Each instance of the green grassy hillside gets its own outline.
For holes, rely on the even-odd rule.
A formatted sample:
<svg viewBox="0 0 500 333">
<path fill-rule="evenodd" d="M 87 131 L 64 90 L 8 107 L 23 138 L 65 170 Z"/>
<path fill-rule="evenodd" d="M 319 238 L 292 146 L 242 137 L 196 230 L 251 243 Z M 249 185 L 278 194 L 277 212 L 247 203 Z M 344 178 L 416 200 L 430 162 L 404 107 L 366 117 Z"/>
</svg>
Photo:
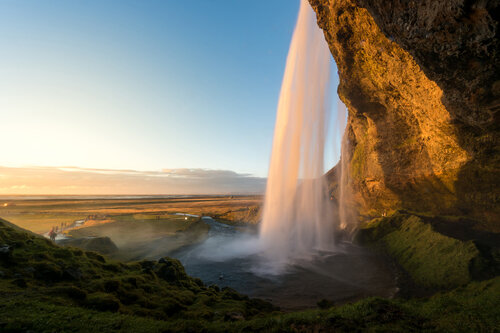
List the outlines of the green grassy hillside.
<svg viewBox="0 0 500 333">
<path fill-rule="evenodd" d="M 126 264 L 110 260 L 98 254 L 71 248 L 62 248 L 36 235 L 11 226 L 8 222 L 0 220 L 0 322 L 0 332 L 96 332 L 229 332 L 409 332 L 425 331 L 460 332 L 495 332 L 500 314 L 500 278 L 471 283 L 454 290 L 437 294 L 429 298 L 405 300 L 400 299 L 392 300 L 370 298 L 351 304 L 332 306 L 326 301 L 321 303 L 322 308 L 299 312 L 285 313 L 280 312 L 270 304 L 261 300 L 251 299 L 230 289 L 221 290 L 216 286 L 205 286 L 200 280 L 187 276 L 182 266 L 177 260 L 166 258 L 155 261 L 143 261 Z"/>
</svg>

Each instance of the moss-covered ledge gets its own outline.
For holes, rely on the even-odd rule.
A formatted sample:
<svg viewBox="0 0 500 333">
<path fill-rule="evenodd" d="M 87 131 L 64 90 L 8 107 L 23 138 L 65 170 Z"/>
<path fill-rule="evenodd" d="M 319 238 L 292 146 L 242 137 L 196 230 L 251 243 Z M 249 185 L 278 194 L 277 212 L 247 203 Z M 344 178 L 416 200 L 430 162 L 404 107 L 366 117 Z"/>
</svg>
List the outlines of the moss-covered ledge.
<svg viewBox="0 0 500 333">
<path fill-rule="evenodd" d="M 362 225 L 355 236 L 355 240 L 361 244 L 366 245 L 384 253 L 392 258 L 395 262 L 410 279 L 412 283 L 428 292 L 439 290 L 446 290 L 465 285 L 473 280 L 481 280 L 498 275 L 499 260 L 498 255 L 498 249 L 487 245 L 480 239 L 472 239 L 466 240 L 448 236 L 436 230 L 434 222 L 442 220 L 437 217 L 424 217 L 402 212 L 397 212 L 391 216 L 374 219 Z"/>
</svg>

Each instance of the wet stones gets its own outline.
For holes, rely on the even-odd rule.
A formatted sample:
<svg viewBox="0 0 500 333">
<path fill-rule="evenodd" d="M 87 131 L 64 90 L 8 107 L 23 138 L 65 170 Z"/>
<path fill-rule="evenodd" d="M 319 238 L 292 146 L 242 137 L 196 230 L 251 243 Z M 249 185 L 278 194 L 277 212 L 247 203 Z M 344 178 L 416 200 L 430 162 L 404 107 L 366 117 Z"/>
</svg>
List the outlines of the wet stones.
<svg viewBox="0 0 500 333">
<path fill-rule="evenodd" d="M 9 255 L 11 252 L 11 247 L 9 245 L 3 244 L 1 245 L 0 246 L 0 256 Z"/>
</svg>

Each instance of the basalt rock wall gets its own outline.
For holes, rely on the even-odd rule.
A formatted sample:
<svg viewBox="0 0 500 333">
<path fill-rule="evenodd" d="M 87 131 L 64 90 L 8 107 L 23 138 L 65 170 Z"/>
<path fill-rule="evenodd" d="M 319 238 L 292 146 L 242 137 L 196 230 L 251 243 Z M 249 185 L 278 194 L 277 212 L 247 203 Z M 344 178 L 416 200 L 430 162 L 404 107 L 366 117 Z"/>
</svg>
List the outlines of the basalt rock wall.
<svg viewBox="0 0 500 333">
<path fill-rule="evenodd" d="M 336 0 L 310 0 L 338 68 L 340 81 L 338 92 L 349 111 L 342 158 L 348 183 L 344 186 L 348 205 L 364 216 L 382 215 L 396 209 L 403 209 L 434 214 L 467 216 L 476 219 L 486 229 L 499 231 L 499 130 L 500 86 L 498 54 L 498 17 L 496 17 L 499 1 L 468 1 Z"/>
</svg>

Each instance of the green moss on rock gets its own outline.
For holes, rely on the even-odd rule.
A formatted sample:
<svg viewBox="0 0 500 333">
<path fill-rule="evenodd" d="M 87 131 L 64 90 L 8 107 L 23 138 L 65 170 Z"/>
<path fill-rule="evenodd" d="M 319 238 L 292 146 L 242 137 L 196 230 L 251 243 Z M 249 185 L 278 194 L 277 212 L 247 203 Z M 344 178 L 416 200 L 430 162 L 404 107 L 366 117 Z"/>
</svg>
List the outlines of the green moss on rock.
<svg viewBox="0 0 500 333">
<path fill-rule="evenodd" d="M 409 275 L 416 284 L 429 288 L 452 288 L 466 284 L 473 279 L 474 269 L 474 263 L 481 261 L 482 255 L 474 241 L 464 241 L 443 235 L 435 230 L 431 224 L 426 222 L 420 217 L 408 214 L 397 213 L 389 217 L 375 219 L 361 227 L 356 237 L 358 242 L 376 247 L 392 257 Z"/>
</svg>

